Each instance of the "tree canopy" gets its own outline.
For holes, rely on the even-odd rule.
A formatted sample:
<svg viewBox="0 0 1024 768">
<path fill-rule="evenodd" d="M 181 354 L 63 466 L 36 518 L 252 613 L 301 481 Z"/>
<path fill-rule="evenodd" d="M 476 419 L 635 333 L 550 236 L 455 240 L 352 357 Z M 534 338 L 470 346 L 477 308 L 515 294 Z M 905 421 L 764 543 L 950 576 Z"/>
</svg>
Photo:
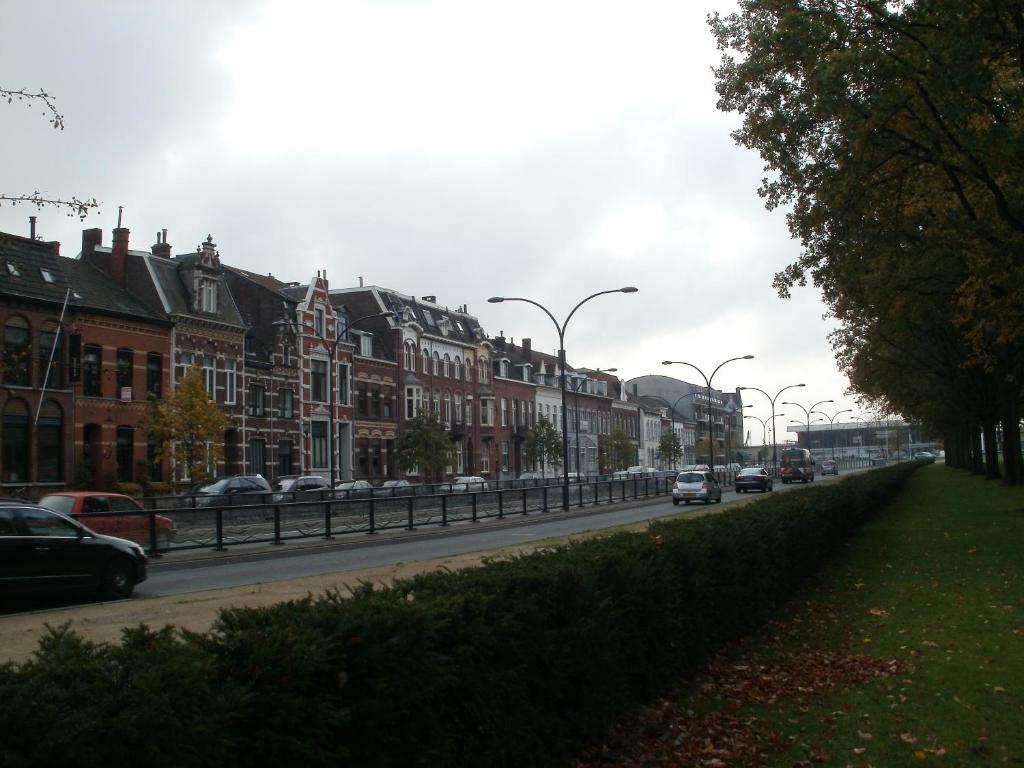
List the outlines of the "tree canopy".
<svg viewBox="0 0 1024 768">
<path fill-rule="evenodd" d="M 425 476 L 437 478 L 453 461 L 453 448 L 451 440 L 437 414 L 423 410 L 407 423 L 406 430 L 399 440 L 397 448 L 397 460 L 399 468 L 406 472 L 411 472 L 419 469 Z"/>
<path fill-rule="evenodd" d="M 551 422 L 546 419 L 540 418 L 528 432 L 523 445 L 524 455 L 528 463 L 534 466 L 539 465 L 543 472 L 549 465 L 556 470 L 562 466 L 563 455 L 563 445 L 561 435 Z"/>
</svg>

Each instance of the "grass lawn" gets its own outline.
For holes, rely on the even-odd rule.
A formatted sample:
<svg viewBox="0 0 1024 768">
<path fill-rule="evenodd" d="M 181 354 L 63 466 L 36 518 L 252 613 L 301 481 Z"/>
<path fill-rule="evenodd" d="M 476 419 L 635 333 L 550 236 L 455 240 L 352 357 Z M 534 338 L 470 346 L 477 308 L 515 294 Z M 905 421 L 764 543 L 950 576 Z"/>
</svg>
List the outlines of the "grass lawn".
<svg viewBox="0 0 1024 768">
<path fill-rule="evenodd" d="M 1024 489 L 1005 487 L 938 464 L 921 468 L 891 505 L 862 530 L 820 576 L 779 613 L 779 619 L 717 656 L 703 675 L 625 721 L 606 745 L 580 758 L 577 766 L 810 766 L 991 766 L 1024 764 Z"/>
</svg>

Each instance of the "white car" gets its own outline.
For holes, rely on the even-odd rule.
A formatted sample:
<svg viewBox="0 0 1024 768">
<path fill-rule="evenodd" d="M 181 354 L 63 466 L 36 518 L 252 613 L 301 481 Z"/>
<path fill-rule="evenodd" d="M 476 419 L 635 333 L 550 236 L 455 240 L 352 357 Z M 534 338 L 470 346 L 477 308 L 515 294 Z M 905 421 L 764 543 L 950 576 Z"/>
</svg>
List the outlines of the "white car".
<svg viewBox="0 0 1024 768">
<path fill-rule="evenodd" d="M 454 478 L 451 484 L 451 492 L 455 493 L 462 492 L 477 492 L 489 490 L 489 486 L 486 480 L 479 476 L 459 476 Z"/>
</svg>

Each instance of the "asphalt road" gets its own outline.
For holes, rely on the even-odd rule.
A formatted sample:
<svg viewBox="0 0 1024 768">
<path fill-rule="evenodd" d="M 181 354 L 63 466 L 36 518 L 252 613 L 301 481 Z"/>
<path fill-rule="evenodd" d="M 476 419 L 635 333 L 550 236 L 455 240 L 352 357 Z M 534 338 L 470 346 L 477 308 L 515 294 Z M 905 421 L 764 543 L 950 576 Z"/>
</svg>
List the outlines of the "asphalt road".
<svg viewBox="0 0 1024 768">
<path fill-rule="evenodd" d="M 644 501 L 618 503 L 613 506 L 588 507 L 566 513 L 560 511 L 508 517 L 501 521 L 491 520 L 383 534 L 349 534 L 329 542 L 318 540 L 302 545 L 290 544 L 249 548 L 237 547 L 222 553 L 172 557 L 151 561 L 150 578 L 136 588 L 136 596 L 147 597 L 178 595 L 219 588 L 244 586 L 498 549 L 647 521 L 669 516 L 721 510 L 738 501 L 757 498 L 758 494 L 738 494 L 726 491 L 721 504 L 673 506 L 670 495 Z M 809 486 L 776 484 L 773 493 L 797 492 Z M 834 481 L 818 477 L 817 483 Z"/>
</svg>

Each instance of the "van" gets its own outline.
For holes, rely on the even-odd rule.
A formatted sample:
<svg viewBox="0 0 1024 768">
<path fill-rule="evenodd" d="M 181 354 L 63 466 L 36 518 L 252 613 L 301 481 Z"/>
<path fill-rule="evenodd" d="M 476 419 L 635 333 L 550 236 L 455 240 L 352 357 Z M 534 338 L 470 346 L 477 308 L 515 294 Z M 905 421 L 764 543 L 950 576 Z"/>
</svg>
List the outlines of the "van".
<svg viewBox="0 0 1024 768">
<path fill-rule="evenodd" d="M 780 452 L 780 475 L 783 483 L 800 482 L 805 483 L 814 481 L 815 473 L 815 462 L 808 449 L 788 448 Z"/>
</svg>

